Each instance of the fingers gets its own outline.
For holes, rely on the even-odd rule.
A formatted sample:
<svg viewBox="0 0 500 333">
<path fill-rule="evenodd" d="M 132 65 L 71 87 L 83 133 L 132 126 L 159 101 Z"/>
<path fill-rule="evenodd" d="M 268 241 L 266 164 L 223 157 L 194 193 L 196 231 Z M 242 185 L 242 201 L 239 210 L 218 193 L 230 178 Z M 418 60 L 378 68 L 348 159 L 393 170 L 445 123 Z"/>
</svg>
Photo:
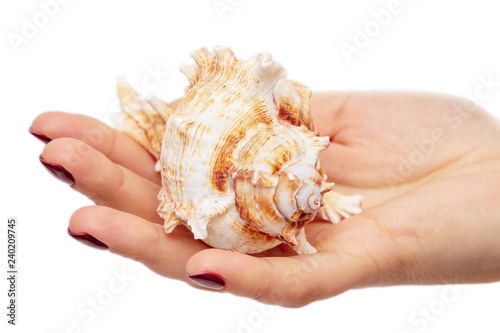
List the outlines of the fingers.
<svg viewBox="0 0 500 333">
<path fill-rule="evenodd" d="M 239 296 L 248 297 L 264 303 L 276 304 L 289 307 L 297 307 L 305 305 L 313 301 L 338 294 L 348 289 L 348 285 L 342 275 L 346 275 L 343 271 L 334 272 L 335 260 L 327 254 L 319 254 L 289 257 L 276 257 L 260 258 L 238 253 L 215 249 L 210 249 L 194 255 L 187 263 L 186 269 L 189 275 L 214 274 L 222 277 L 226 284 L 225 291 Z"/>
<path fill-rule="evenodd" d="M 271 257 L 261 258 L 239 253 L 215 249 L 209 249 L 196 254 L 186 263 L 186 269 L 189 275 L 211 274 L 221 277 L 225 282 L 225 291 L 239 296 L 248 297 L 264 303 L 275 304 L 288 307 L 301 307 L 314 301 L 337 295 L 351 288 L 358 286 L 370 276 L 376 275 L 377 270 L 372 263 L 364 264 L 367 260 L 363 256 L 341 251 L 324 252 L 320 250 L 317 254 L 286 257 Z"/>
<path fill-rule="evenodd" d="M 160 179 L 160 175 L 154 169 L 155 160 L 151 155 L 132 139 L 126 135 L 109 127 L 105 124 L 98 120 L 87 116 L 60 112 L 47 112 L 38 116 L 33 122 L 30 128 L 31 132 L 45 137 L 52 140 L 59 138 L 73 138 L 84 142 L 105 155 L 112 161 L 125 167 L 147 179 L 159 183 Z"/>
<path fill-rule="evenodd" d="M 157 213 L 159 185 L 141 177 L 129 170 L 114 163 L 103 154 L 82 142 L 76 139 L 65 138 L 54 140 L 48 143 L 40 156 L 41 160 L 48 164 L 49 171 L 54 172 L 52 165 L 62 169 L 66 174 L 66 178 L 75 179 L 72 187 L 98 204 L 107 206 L 137 215 L 147 220 L 162 224 L 162 220 Z"/>
<path fill-rule="evenodd" d="M 351 92 L 333 92 L 329 91 L 327 92 L 315 92 L 311 95 L 310 104 L 310 109 L 314 120 L 315 130 L 322 136 L 328 136 L 332 137 L 335 132 L 337 125 L 335 120 L 338 114 L 342 113 L 346 105 L 352 94 Z"/>
<path fill-rule="evenodd" d="M 99 241 L 107 245 L 111 252 L 139 261 L 157 273 L 164 276 L 179 279 L 186 280 L 185 264 L 188 258 L 207 247 L 204 243 L 194 240 L 191 233 L 180 230 L 175 230 L 170 234 L 166 234 L 162 226 L 154 224 L 132 214 L 118 211 L 108 207 L 93 206 L 79 209 L 71 216 L 69 229 L 72 234 L 81 235 L 91 235 Z"/>
</svg>

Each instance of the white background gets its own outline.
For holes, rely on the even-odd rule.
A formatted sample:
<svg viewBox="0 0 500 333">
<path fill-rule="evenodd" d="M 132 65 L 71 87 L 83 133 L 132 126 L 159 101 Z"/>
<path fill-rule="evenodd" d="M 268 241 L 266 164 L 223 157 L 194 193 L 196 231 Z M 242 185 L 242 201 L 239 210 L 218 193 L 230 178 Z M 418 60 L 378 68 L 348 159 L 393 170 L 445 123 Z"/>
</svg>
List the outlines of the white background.
<svg viewBox="0 0 500 333">
<path fill-rule="evenodd" d="M 115 78 L 122 74 L 138 89 L 152 70 L 163 72 L 154 86 L 148 85 L 147 93 L 169 100 L 180 96 L 188 82 L 177 69 L 179 64 L 191 61 L 189 53 L 200 46 L 228 45 L 243 59 L 266 49 L 288 69 L 289 77 L 308 85 L 314 90 L 341 89 L 396 89 L 433 91 L 473 97 L 481 77 L 491 77 L 500 82 L 499 10 L 495 1 L 477 0 L 471 1 L 401 0 L 397 11 L 380 26 L 373 15 L 388 7 L 391 1 L 252 1 L 248 0 L 152 1 L 119 1 L 75 0 L 47 9 L 51 15 L 44 14 L 43 4 L 50 0 L 2 1 L 0 10 L 1 34 L 0 86 L 1 179 L 0 267 L 6 272 L 5 223 L 10 216 L 18 217 L 19 266 L 18 327 L 6 325 L 7 283 L 0 273 L 1 332 L 58 332 L 72 331 L 72 324 L 77 332 L 331 332 L 500 332 L 500 284 L 473 285 L 450 289 L 445 286 L 408 286 L 357 290 L 298 309 L 263 306 L 246 299 L 194 289 L 183 283 L 160 277 L 136 262 L 84 246 L 67 235 L 68 220 L 74 210 L 91 202 L 48 174 L 37 160 L 44 146 L 27 132 L 36 114 L 49 110 L 60 110 L 90 115 L 111 123 L 111 116 L 116 110 Z M 500 117 L 500 89 L 498 85 L 489 97 L 478 101 L 485 108 Z M 119 292 L 111 293 L 108 286 L 115 274 L 123 272 L 131 278 Z M 349 60 L 341 51 L 342 42 L 354 45 L 355 39 L 361 48 Z M 102 310 L 91 315 L 87 303 L 90 297 L 101 297 Z M 369 40 L 361 44 L 358 30 L 371 29 Z M 26 22 L 36 23 L 40 27 L 30 33 Z M 228 4 L 225 12 L 217 11 L 213 5 Z M 426 309 L 431 314 L 427 319 L 418 313 Z"/>
</svg>

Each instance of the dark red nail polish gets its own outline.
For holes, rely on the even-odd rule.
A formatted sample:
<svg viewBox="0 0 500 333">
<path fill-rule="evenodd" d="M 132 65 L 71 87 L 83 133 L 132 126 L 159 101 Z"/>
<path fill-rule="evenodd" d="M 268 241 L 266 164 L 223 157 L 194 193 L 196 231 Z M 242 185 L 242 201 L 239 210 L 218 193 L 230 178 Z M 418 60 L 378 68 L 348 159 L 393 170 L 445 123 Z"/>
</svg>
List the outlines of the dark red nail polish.
<svg viewBox="0 0 500 333">
<path fill-rule="evenodd" d="M 46 162 L 40 156 L 39 158 L 41 163 L 46 167 L 48 171 L 52 173 L 55 177 L 72 186 L 75 182 L 74 177 L 65 169 L 60 165 Z"/>
<path fill-rule="evenodd" d="M 38 133 L 35 132 L 30 129 L 29 128 L 29 132 L 34 136 L 40 140 L 45 144 L 51 141 L 51 139 L 46 136 L 42 134 Z"/>
<path fill-rule="evenodd" d="M 68 227 L 68 234 L 74 238 L 75 239 L 91 247 L 99 249 L 106 250 L 109 248 L 106 244 L 100 241 L 91 235 L 86 233 L 79 234 L 75 234 L 71 232 Z"/>
<path fill-rule="evenodd" d="M 219 276 L 214 274 L 208 273 L 203 273 L 205 274 L 189 275 L 188 277 L 191 281 L 203 287 L 214 290 L 222 290 L 225 286 L 225 281 Z"/>
</svg>

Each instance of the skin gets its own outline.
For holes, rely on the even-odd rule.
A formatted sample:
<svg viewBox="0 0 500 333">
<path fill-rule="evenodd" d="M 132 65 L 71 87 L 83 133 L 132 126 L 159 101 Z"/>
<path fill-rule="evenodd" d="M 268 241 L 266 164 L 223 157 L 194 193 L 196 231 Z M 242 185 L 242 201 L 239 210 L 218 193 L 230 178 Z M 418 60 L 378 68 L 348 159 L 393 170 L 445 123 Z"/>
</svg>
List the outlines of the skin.
<svg viewBox="0 0 500 333">
<path fill-rule="evenodd" d="M 187 275 L 210 273 L 221 276 L 226 281 L 225 292 L 287 307 L 300 307 L 317 300 L 332 297 L 353 288 L 407 284 L 486 283 L 500 280 L 500 129 L 499 121 L 476 105 L 456 97 L 424 93 L 394 92 L 324 92 L 313 94 L 310 105 L 319 135 L 331 137 L 332 145 L 320 154 L 329 180 L 336 183 L 335 191 L 345 194 L 364 194 L 363 212 L 336 225 L 323 221 L 312 221 L 306 228 L 307 239 L 318 250 L 317 254 L 297 256 L 288 246 L 283 245 L 255 256 L 210 248 L 202 242 L 194 240 L 190 232 L 179 227 L 168 235 L 164 232 L 161 219 L 156 213 L 160 176 L 153 169 L 155 161 L 144 149 L 127 136 L 108 127 L 95 119 L 80 115 L 57 112 L 43 113 L 34 120 L 30 130 L 53 139 L 45 147 L 41 155 L 44 161 L 61 165 L 74 176 L 76 182 L 71 187 L 93 200 L 98 205 L 80 208 L 71 217 L 69 227 L 73 233 L 88 233 L 108 245 L 111 252 L 139 261 L 158 274 L 188 282 Z"/>
</svg>

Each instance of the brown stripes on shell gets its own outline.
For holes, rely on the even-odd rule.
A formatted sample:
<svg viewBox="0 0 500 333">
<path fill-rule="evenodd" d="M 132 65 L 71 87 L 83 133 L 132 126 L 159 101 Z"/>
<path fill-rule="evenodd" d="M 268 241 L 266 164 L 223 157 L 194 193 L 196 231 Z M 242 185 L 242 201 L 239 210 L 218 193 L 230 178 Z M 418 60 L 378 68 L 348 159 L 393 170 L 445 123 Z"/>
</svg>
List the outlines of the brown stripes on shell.
<svg viewBox="0 0 500 333">
<path fill-rule="evenodd" d="M 296 228 L 300 229 L 304 227 L 305 224 L 312 220 L 315 215 L 315 213 L 306 213 L 299 211 L 298 211 L 293 214 L 291 218 L 293 220 L 287 220 L 288 222 L 293 224 Z"/>
<path fill-rule="evenodd" d="M 261 102 L 255 105 L 253 115 L 235 124 L 230 128 L 227 129 L 229 133 L 222 137 L 219 143 L 215 149 L 215 153 L 210 163 L 211 169 L 210 181 L 214 188 L 221 192 L 228 192 L 228 174 L 234 163 L 234 159 L 233 154 L 240 140 L 244 138 L 248 129 L 253 127 L 259 123 L 272 124 L 272 118 L 268 115 L 267 108 L 264 101 Z"/>
<path fill-rule="evenodd" d="M 287 122 L 292 125 L 297 126 L 299 126 L 303 124 L 300 122 L 299 115 L 296 109 L 292 108 L 293 107 L 289 104 L 285 102 L 286 103 L 281 103 L 279 106 L 278 113 L 278 117 L 279 119 Z"/>
<path fill-rule="evenodd" d="M 263 223 L 276 224 L 282 223 L 281 218 L 275 212 L 276 208 L 274 203 L 272 193 L 275 189 L 261 188 L 260 190 L 255 187 L 249 179 L 237 179 L 235 182 L 235 203 L 236 207 L 240 213 L 240 217 L 245 220 L 256 226 Z M 255 205 L 259 205 L 259 209 L 256 209 Z"/>
<path fill-rule="evenodd" d="M 284 165 L 288 164 L 291 160 L 292 158 L 290 153 L 281 151 L 281 154 L 278 154 L 277 158 L 275 159 L 273 164 L 274 170 L 273 174 L 277 172 L 282 169 Z"/>
<path fill-rule="evenodd" d="M 212 171 L 211 178 L 211 182 L 214 188 L 222 192 L 228 192 L 228 181 L 227 177 L 229 170 L 232 165 L 232 153 L 236 146 L 239 141 L 243 138 L 245 134 L 243 131 L 239 131 L 236 135 L 230 134 L 223 138 L 223 143 L 221 148 L 216 150 L 221 151 L 216 157 Z"/>
<path fill-rule="evenodd" d="M 209 180 L 214 189 L 221 192 L 228 192 L 228 171 L 234 163 L 234 152 L 240 140 L 244 138 L 247 131 L 260 123 L 270 125 L 274 124 L 271 114 L 275 110 L 269 110 L 268 102 L 264 96 L 257 96 L 252 92 L 258 81 L 256 83 L 255 63 L 238 60 L 230 49 L 222 49 L 214 53 L 208 52 L 205 47 L 194 52 L 193 57 L 198 66 L 197 72 L 190 75 L 192 87 L 188 93 L 192 108 L 197 109 L 196 114 L 204 113 L 208 106 L 214 102 L 223 105 L 234 105 L 234 101 L 238 101 L 237 105 L 244 105 L 245 110 L 221 110 L 217 116 L 228 124 L 223 133 L 229 133 L 220 137 L 210 162 L 210 171 Z M 212 96 L 218 96 L 220 100 L 214 101 Z M 195 89 L 197 94 L 192 95 Z"/>
<path fill-rule="evenodd" d="M 182 143 L 184 147 L 188 144 L 194 144 L 193 139 L 192 127 L 196 124 L 196 122 L 186 114 L 179 114 L 174 116 L 173 129 L 171 132 L 175 136 L 175 140 Z M 175 197 L 177 199 L 182 197 L 183 193 L 182 194 L 183 189 L 181 180 L 179 176 L 183 174 L 184 172 L 182 163 L 177 163 L 173 162 L 167 166 L 165 177 L 162 177 L 165 182 L 169 181 L 169 184 L 163 184 L 163 187 L 167 189 L 167 192 L 170 196 L 170 198 Z M 186 149 L 181 149 L 182 147 L 178 145 L 178 155 L 173 158 L 179 162 L 186 158 Z M 176 165 L 178 169 L 173 168 L 171 164 Z M 174 196 L 172 192 L 173 190 L 177 192 Z M 202 124 L 197 123 L 198 127 Z"/>
<path fill-rule="evenodd" d="M 268 242 L 274 241 L 277 238 L 275 237 L 267 234 L 260 231 L 253 227 L 251 223 L 247 223 L 243 225 L 242 225 L 240 230 L 238 231 L 241 233 L 242 239 L 245 239 L 244 235 L 248 235 L 253 236 L 253 239 L 256 239 L 255 243 Z M 252 237 L 248 237 L 246 238 L 247 242 L 251 244 L 252 242 Z"/>
<path fill-rule="evenodd" d="M 281 102 L 278 106 L 277 116 L 279 120 L 290 124 L 298 127 L 302 125 L 306 126 L 309 130 L 314 131 L 314 126 L 312 122 L 312 119 L 309 113 L 309 108 L 306 112 L 302 110 L 298 109 L 287 101 L 286 100 Z"/>
<path fill-rule="evenodd" d="M 238 162 L 242 165 L 251 165 L 252 162 L 255 162 L 254 158 L 260 150 L 265 149 L 268 153 L 265 161 L 256 161 L 260 163 L 266 163 L 272 167 L 271 175 L 275 175 L 280 170 L 294 158 L 298 156 L 292 156 L 292 152 L 284 148 L 288 147 L 292 147 L 296 146 L 296 142 L 291 137 L 281 136 L 281 133 L 276 133 L 274 128 L 270 128 L 256 134 L 243 148 L 240 152 L 238 158 Z"/>
<path fill-rule="evenodd" d="M 301 104 L 294 104 L 289 95 L 283 95 L 275 96 L 275 102 L 277 106 L 277 116 L 280 122 L 285 122 L 295 126 L 305 125 L 309 130 L 314 131 L 314 126 L 309 103 L 311 92 L 309 88 L 301 84 L 296 81 L 283 79 L 285 81 L 280 81 L 282 85 L 286 85 L 295 90 L 295 94 L 300 98 Z"/>
</svg>

